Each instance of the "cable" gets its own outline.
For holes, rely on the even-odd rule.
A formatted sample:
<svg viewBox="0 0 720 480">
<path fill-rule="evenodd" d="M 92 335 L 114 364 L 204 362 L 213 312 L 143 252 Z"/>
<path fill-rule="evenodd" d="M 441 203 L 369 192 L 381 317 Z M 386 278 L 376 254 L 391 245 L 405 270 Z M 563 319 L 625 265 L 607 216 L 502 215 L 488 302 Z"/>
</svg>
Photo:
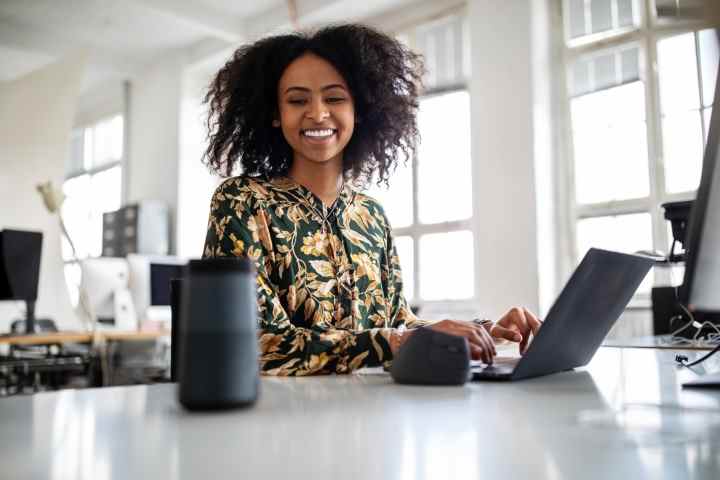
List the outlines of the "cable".
<svg viewBox="0 0 720 480">
<path fill-rule="evenodd" d="M 719 351 L 720 351 L 720 344 L 711 351 L 702 357 L 690 363 L 684 363 L 688 361 L 688 357 L 684 355 L 676 355 L 675 359 L 677 363 L 681 365 L 686 367 L 690 367 L 698 364 L 706 360 L 713 355 Z"/>
</svg>

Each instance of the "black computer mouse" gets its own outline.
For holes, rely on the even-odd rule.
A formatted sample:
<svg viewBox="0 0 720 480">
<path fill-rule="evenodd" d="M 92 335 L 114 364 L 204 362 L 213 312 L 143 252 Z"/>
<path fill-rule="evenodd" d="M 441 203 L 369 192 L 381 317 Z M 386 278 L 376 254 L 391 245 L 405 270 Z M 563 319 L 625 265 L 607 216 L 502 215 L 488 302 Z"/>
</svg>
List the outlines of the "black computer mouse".
<svg viewBox="0 0 720 480">
<path fill-rule="evenodd" d="M 470 352 L 467 340 L 462 337 L 435 331 L 427 327 L 423 327 L 416 330 L 399 349 L 393 361 L 390 371 L 392 377 L 397 383 L 423 385 L 462 385 L 468 380 L 470 368 Z"/>
</svg>

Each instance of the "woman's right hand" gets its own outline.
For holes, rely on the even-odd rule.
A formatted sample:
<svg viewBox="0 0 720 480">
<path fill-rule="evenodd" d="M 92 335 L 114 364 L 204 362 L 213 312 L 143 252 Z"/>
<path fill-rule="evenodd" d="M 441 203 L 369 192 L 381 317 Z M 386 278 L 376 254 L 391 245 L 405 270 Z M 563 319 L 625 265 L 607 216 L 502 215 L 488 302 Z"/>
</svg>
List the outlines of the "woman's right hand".
<svg viewBox="0 0 720 480">
<path fill-rule="evenodd" d="M 487 364 L 493 364 L 493 359 L 497 354 L 494 340 L 488 332 L 483 326 L 473 322 L 465 321 L 451 320 L 447 319 L 431 324 L 427 328 L 446 333 L 463 337 L 467 339 L 470 347 L 471 358 L 474 360 L 480 360 Z"/>
</svg>

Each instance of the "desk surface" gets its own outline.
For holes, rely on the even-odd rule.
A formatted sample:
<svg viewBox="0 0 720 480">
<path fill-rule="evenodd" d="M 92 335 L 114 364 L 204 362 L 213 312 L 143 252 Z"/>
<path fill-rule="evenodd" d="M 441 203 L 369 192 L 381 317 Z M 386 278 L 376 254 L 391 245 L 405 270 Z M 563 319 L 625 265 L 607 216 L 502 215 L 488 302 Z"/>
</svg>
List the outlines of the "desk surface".
<svg viewBox="0 0 720 480">
<path fill-rule="evenodd" d="M 87 343 L 92 340 L 93 334 L 89 332 L 77 332 L 66 331 L 62 332 L 46 332 L 37 334 L 29 335 L 0 336 L 0 344 L 27 345 L 41 345 L 59 343 Z M 169 331 L 162 330 L 156 331 L 119 331 L 108 330 L 97 332 L 98 338 L 106 340 L 123 341 L 148 340 L 170 335 Z"/>
<path fill-rule="evenodd" d="M 470 383 L 463 387 L 418 387 L 394 385 L 387 374 L 289 378 L 263 378 L 261 399 L 254 408 L 226 413 L 189 414 L 176 403 L 174 384 L 54 392 L 0 400 L 0 462 L 3 479 L 90 479 L 97 480 L 139 478 L 172 479 L 223 479 L 254 478 L 277 479 L 417 479 L 540 478 L 563 479 L 624 478 L 720 478 L 720 391 L 682 390 L 679 382 L 695 377 L 693 371 L 673 366 L 673 352 L 642 349 L 601 348 L 587 369 L 513 383 Z M 708 371 L 720 371 L 720 359 L 710 358 Z"/>
</svg>

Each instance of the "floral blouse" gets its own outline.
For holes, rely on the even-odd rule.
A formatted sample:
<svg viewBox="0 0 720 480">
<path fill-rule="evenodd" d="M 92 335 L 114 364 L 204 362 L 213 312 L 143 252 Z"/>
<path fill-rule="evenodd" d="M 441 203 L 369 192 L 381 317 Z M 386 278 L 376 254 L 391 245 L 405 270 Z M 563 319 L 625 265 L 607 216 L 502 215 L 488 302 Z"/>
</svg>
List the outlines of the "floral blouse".
<svg viewBox="0 0 720 480">
<path fill-rule="evenodd" d="M 255 261 L 257 272 L 261 369 L 266 375 L 305 375 L 321 373 L 346 373 L 361 367 L 382 365 L 392 359 L 389 343 L 390 333 L 396 328 L 423 325 L 410 310 L 403 295 L 401 274 L 390 226 L 381 206 L 371 198 L 345 185 L 332 208 L 328 208 L 308 189 L 286 177 L 269 180 L 257 177 L 241 176 L 229 179 L 219 186 L 212 199 L 204 257 L 238 256 L 247 255 Z"/>
</svg>

